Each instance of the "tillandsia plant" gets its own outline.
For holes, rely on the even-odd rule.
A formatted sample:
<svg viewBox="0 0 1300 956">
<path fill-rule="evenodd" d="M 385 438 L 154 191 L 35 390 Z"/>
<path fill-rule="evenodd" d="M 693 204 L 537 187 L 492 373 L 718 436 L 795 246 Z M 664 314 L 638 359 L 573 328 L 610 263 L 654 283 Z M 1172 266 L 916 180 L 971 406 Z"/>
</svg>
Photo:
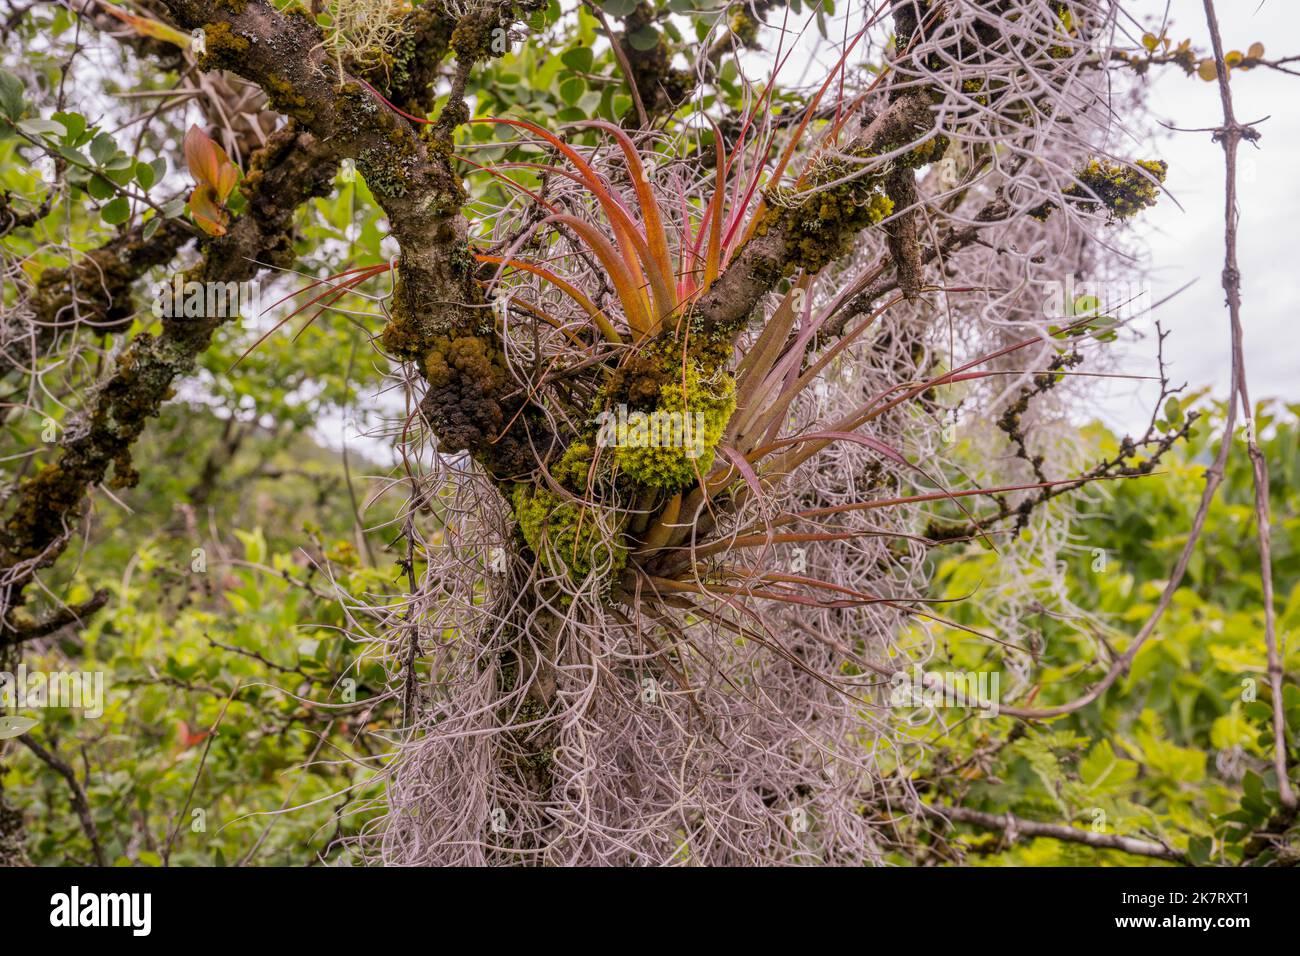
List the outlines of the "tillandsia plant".
<svg viewBox="0 0 1300 956">
<path fill-rule="evenodd" d="M 475 178 L 497 185 L 498 207 L 481 207 L 470 250 L 483 303 L 480 334 L 439 337 L 413 357 L 431 388 L 422 410 L 435 427 L 458 412 L 441 406 L 457 379 L 480 379 L 475 392 L 520 395 L 527 405 L 495 424 L 491 445 L 522 424 L 520 457 L 472 456 L 485 468 L 444 459 L 421 496 L 442 502 L 449 524 L 437 543 L 426 540 L 427 581 L 394 645 L 413 704 L 411 725 L 389 770 L 387 815 L 377 843 L 386 862 L 703 863 L 885 860 L 893 833 L 886 806 L 908 807 L 907 768 L 882 685 L 921 657 L 896 641 L 910 621 L 960 629 L 924 598 L 925 504 L 948 504 L 956 517 L 939 539 L 975 538 L 995 547 L 979 499 L 1079 487 L 1085 476 L 1053 480 L 1012 467 L 999 486 L 945 487 L 931 433 L 946 401 L 1005 403 L 991 384 L 1046 376 L 1048 393 L 1078 359 L 1075 338 L 1096 325 L 1051 315 L 1067 347 L 1025 305 L 1041 301 L 1000 270 L 1061 271 L 1100 253 L 1078 234 L 1155 202 L 1164 169 L 1098 160 L 1105 122 L 1057 125 L 1057 105 L 1075 95 L 1101 95 L 1094 44 L 1109 22 L 1093 5 L 936 5 L 903 3 L 867 15 L 790 120 L 772 104 L 789 49 L 778 49 L 768 83 L 749 87 L 726 129 L 697 102 L 659 132 L 588 120 L 556 133 L 522 118 L 480 116 L 469 124 L 509 129 L 543 155 L 482 163 L 459 151 Z M 1002 235 L 983 288 L 948 284 L 930 270 L 992 226 Z M 847 79 L 851 53 L 893 24 L 893 40 L 874 79 L 858 90 Z M 965 358 L 930 334 L 928 293 L 968 320 Z M 1003 300 L 995 319 L 970 306 L 996 289 Z M 1093 169 L 1130 171 L 1103 190 Z M 372 89 L 378 101 L 419 126 L 441 124 L 405 113 Z M 1028 68 L 1041 86 L 1029 93 L 1018 82 Z M 1007 257 L 1006 246 L 1034 247 L 1033 257 Z"/>
<path fill-rule="evenodd" d="M 1078 437 L 1077 410 L 1090 377 L 1117 375 L 1106 346 L 1146 307 L 1127 223 L 1161 200 L 1169 167 L 1137 146 L 1144 72 L 1163 62 L 1206 76 L 1190 46 L 1132 33 L 1122 5 L 1110 0 L 871 0 L 865 3 L 471 0 L 146 0 L 79 15 L 184 80 L 142 90 L 93 123 L 57 90 L 0 71 L 0 149 L 51 167 L 24 180 L 25 202 L 0 191 L 1 358 L 9 421 L 28 441 L 4 483 L 0 531 L 0 664 L 29 646 L 51 656 L 72 652 L 49 637 L 110 606 L 69 567 L 91 493 L 113 506 L 141 479 L 132 450 L 187 379 L 218 407 L 203 431 L 220 436 L 158 546 L 223 557 L 222 577 L 173 602 L 184 651 L 130 672 L 193 703 L 178 740 L 244 775 L 245 757 L 219 753 L 222 720 L 253 737 L 272 678 L 293 682 L 269 725 L 309 724 L 315 749 L 294 755 L 321 772 L 299 796 L 252 789 L 260 813 L 329 812 L 298 828 L 330 833 L 322 857 L 394 864 L 837 864 L 926 862 L 960 855 L 936 831 L 988 819 L 960 802 L 988 764 L 983 735 L 954 757 L 951 727 L 917 729 L 928 695 L 961 693 L 930 665 L 954 659 L 1002 681 L 961 700 L 959 721 L 991 719 L 989 736 L 1064 781 L 1071 732 L 1042 726 L 1103 696 L 1156 626 L 1151 622 L 1127 645 L 1077 601 L 1062 559 L 1078 541 L 1077 504 L 1148 476 L 1195 423 L 1159 367 L 1160 406 L 1147 431 L 1096 458 Z M 400 459 L 364 493 L 348 465 L 316 489 L 316 508 L 339 504 L 295 552 L 287 536 L 215 529 L 216 477 L 247 447 L 274 449 L 222 501 L 281 525 L 300 509 L 257 509 L 271 475 L 296 496 L 305 434 L 362 416 Z M 267 280 L 275 287 L 246 327 L 225 310 L 160 315 L 132 300 L 133 287 L 164 272 L 175 288 Z M 159 841 L 144 820 L 80 823 L 91 858 L 198 855 L 176 823 L 206 786 L 202 764 Z M 267 573 L 321 623 L 287 660 L 271 652 L 304 623 Z M 141 592 L 134 568 L 157 569 L 151 550 L 116 577 L 121 616 Z M 240 861 L 294 842 L 265 826 Z M 1177 860 L 1185 849 L 1128 842 L 1097 844 Z M 1288 805 L 1286 743 L 1266 789 Z M 57 243 L 40 238 L 65 199 L 74 211 Z M 209 636 L 208 618 L 258 617 L 253 625 Z M 68 40 L 45 72 L 66 75 L 80 48 Z M 1254 47 L 1230 66 L 1269 65 Z M 1078 658 L 1042 648 L 1047 632 Z M 28 748 L 57 772 L 55 750 Z M 348 681 L 370 696 L 339 700 Z M 279 413 L 287 431 L 260 432 Z"/>
</svg>

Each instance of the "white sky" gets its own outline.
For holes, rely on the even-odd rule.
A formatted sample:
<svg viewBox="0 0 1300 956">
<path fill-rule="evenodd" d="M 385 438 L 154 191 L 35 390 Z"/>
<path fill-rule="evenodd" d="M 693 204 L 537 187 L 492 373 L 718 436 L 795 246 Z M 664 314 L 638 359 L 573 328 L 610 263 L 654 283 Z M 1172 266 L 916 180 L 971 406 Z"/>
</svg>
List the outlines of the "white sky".
<svg viewBox="0 0 1300 956">
<path fill-rule="evenodd" d="M 1258 69 L 1233 74 L 1234 107 L 1242 122 L 1271 117 L 1260 125 L 1260 148 L 1242 145 L 1239 187 L 1239 263 L 1243 278 L 1243 320 L 1248 378 L 1253 401 L 1270 396 L 1300 401 L 1296 385 L 1300 364 L 1295 298 L 1300 240 L 1295 234 L 1300 212 L 1300 109 L 1300 77 Z M 1229 382 L 1228 318 L 1220 282 L 1223 259 L 1223 153 L 1208 133 L 1163 133 L 1151 146 L 1152 154 L 1171 164 L 1166 185 L 1178 203 L 1166 199 L 1141 216 L 1140 232 L 1149 247 L 1152 301 L 1157 301 L 1195 278 L 1196 284 L 1157 312 L 1137 320 L 1134 328 L 1152 330 L 1157 317 L 1171 334 L 1165 345 L 1172 379 L 1193 389 L 1210 385 L 1218 396 L 1226 395 Z M 1291 0 L 1217 0 L 1224 47 L 1244 51 L 1254 42 L 1262 42 L 1269 58 L 1300 54 L 1300 3 Z M 1152 72 L 1150 106 L 1156 119 L 1181 128 L 1214 127 L 1223 121 L 1217 84 L 1187 78 L 1175 67 Z M 1190 38 L 1199 51 L 1210 47 L 1202 0 L 1137 0 L 1129 9 L 1158 20 L 1168 7 L 1171 40 Z M 1100 416 L 1116 428 L 1142 429 L 1150 410 L 1151 389 L 1119 381 L 1099 386 Z M 1155 345 L 1149 337 L 1145 342 L 1120 344 L 1120 364 L 1126 371 L 1149 372 Z"/>
</svg>

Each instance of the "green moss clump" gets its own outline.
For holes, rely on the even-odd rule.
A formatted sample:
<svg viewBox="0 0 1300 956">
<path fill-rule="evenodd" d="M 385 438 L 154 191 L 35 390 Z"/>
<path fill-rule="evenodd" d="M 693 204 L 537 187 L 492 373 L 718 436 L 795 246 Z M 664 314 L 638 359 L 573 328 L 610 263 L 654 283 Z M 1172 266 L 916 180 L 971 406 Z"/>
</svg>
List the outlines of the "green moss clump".
<svg viewBox="0 0 1300 956">
<path fill-rule="evenodd" d="M 313 116 L 307 109 L 307 100 L 288 80 L 277 74 L 269 74 L 262 84 L 271 106 L 278 111 L 298 119 L 303 122 L 310 122 Z"/>
<path fill-rule="evenodd" d="M 579 492 L 586 487 L 594 454 L 591 444 L 583 440 L 575 440 L 569 446 L 556 464 L 551 467 L 551 474 L 558 482 Z"/>
<path fill-rule="evenodd" d="M 1159 185 L 1164 182 L 1167 172 L 1167 165 L 1164 161 L 1139 160 L 1130 165 L 1094 159 L 1075 174 L 1083 186 L 1073 185 L 1063 191 L 1062 195 L 1073 201 L 1075 206 L 1085 212 L 1092 212 L 1105 207 L 1111 220 L 1124 220 L 1155 204 L 1159 197 Z M 1027 215 L 1038 221 L 1046 221 L 1058 207 L 1055 202 L 1047 201 L 1027 211 Z"/>
<path fill-rule="evenodd" d="M 454 381 L 461 380 L 476 382 L 486 393 L 496 392 L 505 384 L 506 376 L 501 354 L 485 339 L 478 336 L 459 336 L 452 338 L 440 336 L 431 340 L 429 349 L 422 358 L 422 365 L 427 380 L 432 388 L 443 388 Z"/>
<path fill-rule="evenodd" d="M 753 48 L 757 45 L 757 41 L 759 29 L 758 24 L 747 12 L 744 5 L 737 5 L 732 11 L 729 21 L 729 28 L 731 32 L 744 46 Z"/>
<path fill-rule="evenodd" d="M 492 41 L 495 30 L 506 30 L 496 16 L 484 10 L 480 15 L 461 18 L 453 30 L 450 39 L 450 46 L 461 63 L 473 62 L 488 58 L 490 55 L 504 53 L 505 49 L 493 50 Z"/>
<path fill-rule="evenodd" d="M 895 165 L 915 169 L 936 162 L 942 158 L 948 149 L 950 141 L 947 136 L 940 134 L 916 146 L 910 151 L 895 159 Z"/>
<path fill-rule="evenodd" d="M 735 379 L 725 371 L 733 355 L 734 330 L 705 327 L 702 317 L 693 313 L 610 372 L 592 407 L 600 431 L 590 441 L 602 449 L 596 460 L 613 462 L 617 479 L 647 488 L 673 491 L 696 483 L 698 474 L 707 473 L 713 462 L 716 448 L 735 409 Z M 571 487 L 585 488 L 585 482 Z"/>
<path fill-rule="evenodd" d="M 621 541 L 621 533 L 613 540 L 606 538 L 592 510 L 561 499 L 550 490 L 517 483 L 511 492 L 511 502 L 524 539 L 546 569 L 556 575 L 565 575 L 579 583 L 595 569 L 612 580 L 626 564 L 628 549 Z"/>
<path fill-rule="evenodd" d="M 707 474 L 712 465 L 717 446 L 736 407 L 735 379 L 719 369 L 709 374 L 699 365 L 691 362 L 683 371 L 679 364 L 659 390 L 658 400 L 652 411 L 616 421 L 611 429 L 615 459 L 622 474 L 641 485 L 673 491 L 695 483 L 698 475 Z"/>
<path fill-rule="evenodd" d="M 1164 161 L 1139 160 L 1131 165 L 1095 159 L 1075 174 L 1084 187 L 1072 186 L 1064 192 L 1065 196 L 1081 200 L 1078 205 L 1087 210 L 1095 209 L 1098 205 L 1094 198 L 1100 202 L 1114 219 L 1126 219 L 1155 204 L 1160 194 L 1159 186 L 1164 182 L 1168 167 Z"/>
</svg>

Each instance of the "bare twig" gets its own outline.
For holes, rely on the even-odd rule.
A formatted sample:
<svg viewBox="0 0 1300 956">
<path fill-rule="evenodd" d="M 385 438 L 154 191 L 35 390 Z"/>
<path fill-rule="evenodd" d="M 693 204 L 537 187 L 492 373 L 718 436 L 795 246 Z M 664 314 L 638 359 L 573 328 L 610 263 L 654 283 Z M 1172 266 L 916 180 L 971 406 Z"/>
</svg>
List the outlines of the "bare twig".
<svg viewBox="0 0 1300 956">
<path fill-rule="evenodd" d="M 1236 173 L 1238 147 L 1243 139 L 1255 142 L 1260 134 L 1251 125 L 1238 122 L 1233 105 L 1229 76 L 1213 0 L 1203 0 L 1217 68 L 1217 75 L 1224 120 L 1223 126 L 1215 132 L 1215 140 L 1221 144 L 1225 157 L 1225 264 L 1222 278 L 1231 324 L 1234 389 L 1247 423 L 1245 434 L 1254 477 L 1254 498 L 1259 548 L 1269 679 L 1272 697 L 1274 748 L 1274 762 L 1281 804 L 1290 811 L 1298 804 L 1288 776 L 1285 716 L 1283 712 L 1283 667 L 1276 631 L 1271 562 L 1269 483 L 1266 464 L 1257 442 L 1246 375 L 1240 316 L 1240 293 L 1241 277 L 1237 259 L 1237 235 L 1238 219 Z"/>
<path fill-rule="evenodd" d="M 97 866 L 107 866 L 106 858 L 99 838 L 99 833 L 91 812 L 86 792 L 71 766 L 54 752 L 46 749 L 29 734 L 21 734 L 18 739 L 38 758 L 65 779 L 71 792 L 72 804 L 90 844 Z"/>
</svg>

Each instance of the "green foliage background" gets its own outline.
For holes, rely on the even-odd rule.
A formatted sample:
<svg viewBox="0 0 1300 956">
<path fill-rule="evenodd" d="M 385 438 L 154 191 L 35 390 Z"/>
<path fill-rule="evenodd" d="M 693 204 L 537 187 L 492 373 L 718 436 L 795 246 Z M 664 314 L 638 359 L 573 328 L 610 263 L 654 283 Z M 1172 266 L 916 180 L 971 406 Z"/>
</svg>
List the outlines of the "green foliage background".
<svg viewBox="0 0 1300 956">
<path fill-rule="evenodd" d="M 1008 718 L 961 720 L 944 736 L 930 723 L 921 732 L 939 748 L 918 776 L 936 779 L 938 788 L 965 807 L 1049 822 L 1071 822 L 1090 831 L 1156 838 L 1200 863 L 1269 862 L 1277 854 L 1249 840 L 1281 813 L 1271 755 L 1273 747 L 1251 469 L 1242 441 L 1241 453 L 1230 456 L 1226 478 L 1208 514 L 1205 532 L 1169 610 L 1126 674 L 1094 704 L 1043 725 Z M 1151 475 L 1093 488 L 1102 499 L 1077 522 L 1078 545 L 1066 568 L 1070 600 L 1099 616 L 1105 641 L 1119 654 L 1151 613 L 1188 534 L 1222 429 L 1223 406 L 1211 405 L 1189 439 Z M 1256 413 L 1262 449 L 1269 464 L 1273 520 L 1272 554 L 1280 639 L 1288 673 L 1300 666 L 1300 648 L 1294 638 L 1300 623 L 1300 406 L 1265 404 Z M 1067 703 L 1106 670 L 1096 641 L 1044 614 L 1037 707 Z M 974 543 L 936 560 L 936 597 L 969 599 L 947 606 L 958 622 L 996 630 L 996 622 L 981 613 L 979 593 L 999 585 L 999 555 Z M 968 837 L 976 861 L 1030 865 L 1141 864 L 1128 854 L 1042 838 L 1004 847 L 995 833 Z M 941 644 L 948 654 L 928 664 L 930 671 L 999 669 L 1002 650 L 957 629 L 948 629 Z M 1296 759 L 1295 729 L 1300 726 L 1300 692 L 1288 685 L 1285 700 L 1292 762 Z M 1115 453 L 1119 439 L 1098 425 L 1086 433 L 1101 456 Z M 1074 679 L 1087 668 L 1091 680 Z"/>
</svg>

